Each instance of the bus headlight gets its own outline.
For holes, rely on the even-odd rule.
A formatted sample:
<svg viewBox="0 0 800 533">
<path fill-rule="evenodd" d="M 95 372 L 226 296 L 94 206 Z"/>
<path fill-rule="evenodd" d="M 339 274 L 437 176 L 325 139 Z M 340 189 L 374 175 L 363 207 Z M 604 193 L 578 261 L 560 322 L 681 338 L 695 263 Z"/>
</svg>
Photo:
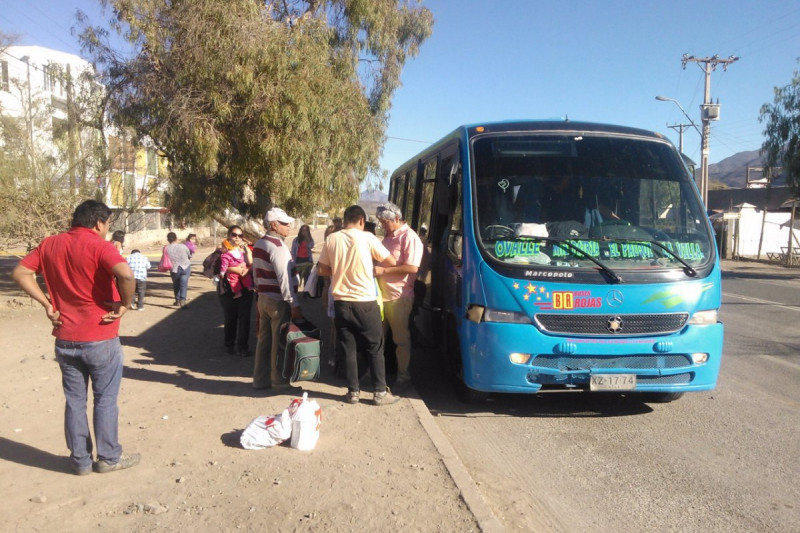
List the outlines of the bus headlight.
<svg viewBox="0 0 800 533">
<path fill-rule="evenodd" d="M 517 364 L 527 364 L 531 358 L 531 354 L 523 353 L 510 353 L 509 357 L 511 362 Z"/>
<path fill-rule="evenodd" d="M 714 310 L 699 311 L 693 314 L 688 323 L 691 325 L 712 325 L 717 323 L 718 319 L 718 312 L 715 308 Z"/>
<path fill-rule="evenodd" d="M 522 324 L 532 324 L 531 319 L 526 315 L 519 312 L 496 310 L 488 308 L 485 308 L 482 319 L 483 322 L 513 323 Z"/>
</svg>

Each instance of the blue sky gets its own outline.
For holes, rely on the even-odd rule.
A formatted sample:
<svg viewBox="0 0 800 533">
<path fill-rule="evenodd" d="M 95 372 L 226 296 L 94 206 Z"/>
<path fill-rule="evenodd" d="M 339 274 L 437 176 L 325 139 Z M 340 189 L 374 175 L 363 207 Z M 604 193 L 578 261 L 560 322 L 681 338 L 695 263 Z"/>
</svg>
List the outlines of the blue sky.
<svg viewBox="0 0 800 533">
<path fill-rule="evenodd" d="M 720 67 L 711 75 L 711 96 L 721 104 L 720 121 L 712 123 L 709 161 L 713 163 L 740 151 L 760 149 L 763 126 L 758 120 L 761 105 L 773 101 L 773 87 L 789 84 L 800 56 L 800 3 L 781 0 L 674 0 L 666 3 L 643 0 L 578 0 L 558 2 L 531 0 L 424 0 L 436 19 L 432 36 L 423 44 L 419 56 L 408 62 L 402 76 L 403 86 L 395 93 L 381 166 L 390 172 L 419 151 L 462 124 L 511 119 L 563 118 L 620 124 L 662 132 L 678 145 L 678 133 L 666 125 L 688 122 L 675 103 L 655 101 L 656 94 L 676 99 L 699 126 L 705 75 L 697 63 L 681 65 L 681 55 L 741 57 L 725 71 Z M 78 7 L 99 23 L 102 19 L 96 2 L 89 0 L 0 0 L 0 30 L 22 34 L 20 44 L 37 44 L 77 53 L 81 52 L 70 30 Z M 692 129 L 684 132 L 684 151 L 698 163 L 700 159 L 700 136 Z"/>
</svg>

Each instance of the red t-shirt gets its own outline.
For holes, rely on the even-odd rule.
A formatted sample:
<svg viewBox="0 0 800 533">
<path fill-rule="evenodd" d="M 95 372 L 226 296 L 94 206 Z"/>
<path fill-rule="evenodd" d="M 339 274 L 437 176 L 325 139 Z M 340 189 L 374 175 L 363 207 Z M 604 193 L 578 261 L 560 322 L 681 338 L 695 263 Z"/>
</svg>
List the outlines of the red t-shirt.
<svg viewBox="0 0 800 533">
<path fill-rule="evenodd" d="M 302 241 L 298 243 L 297 257 L 298 259 L 302 258 L 307 259 L 309 258 L 308 245 L 307 241 Z"/>
<path fill-rule="evenodd" d="M 111 243 L 102 239 L 98 233 L 88 228 L 74 227 L 67 232 L 46 238 L 41 244 L 21 261 L 21 265 L 43 275 L 54 308 L 60 312 L 61 326 L 53 328 L 53 335 L 60 340 L 88 342 L 112 339 L 118 336 L 119 320 L 104 325 L 101 318 L 112 309 L 105 301 L 119 301 L 120 297 L 114 279 L 112 268 L 125 260 Z"/>
</svg>

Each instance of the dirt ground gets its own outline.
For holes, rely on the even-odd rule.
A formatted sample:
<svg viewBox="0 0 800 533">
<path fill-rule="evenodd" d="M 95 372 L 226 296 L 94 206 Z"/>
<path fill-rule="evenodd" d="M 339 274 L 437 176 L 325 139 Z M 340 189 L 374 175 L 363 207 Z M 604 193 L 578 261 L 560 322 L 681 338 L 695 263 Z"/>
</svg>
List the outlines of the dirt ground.
<svg viewBox="0 0 800 533">
<path fill-rule="evenodd" d="M 169 276 L 151 270 L 145 310 L 128 312 L 122 319 L 121 336 L 125 352 L 125 367 L 120 399 L 120 441 L 126 451 L 142 453 L 141 465 L 129 470 L 79 477 L 70 473 L 63 431 L 63 397 L 49 324 L 42 309 L 17 290 L 8 276 L 17 259 L 3 256 L 0 261 L 0 371 L 4 377 L 0 390 L 0 472 L 2 487 L 0 507 L 4 531 L 288 531 L 292 532 L 431 531 L 452 532 L 478 531 L 478 527 L 408 399 L 388 407 L 375 407 L 366 402 L 353 406 L 338 400 L 347 387 L 326 369 L 320 382 L 302 384 L 305 391 L 322 406 L 321 438 L 315 450 L 303 453 L 285 445 L 258 451 L 244 450 L 239 443 L 240 432 L 255 416 L 280 413 L 301 390 L 271 395 L 251 388 L 252 358 L 228 356 L 222 348 L 222 312 L 210 281 L 195 270 L 189 285 L 190 302 L 186 310 L 173 309 Z M 320 300 L 307 300 L 303 306 L 307 316 L 322 319 Z M 196 257 L 202 260 L 211 248 L 201 248 Z M 253 327 L 250 349 L 256 348 Z"/>
</svg>

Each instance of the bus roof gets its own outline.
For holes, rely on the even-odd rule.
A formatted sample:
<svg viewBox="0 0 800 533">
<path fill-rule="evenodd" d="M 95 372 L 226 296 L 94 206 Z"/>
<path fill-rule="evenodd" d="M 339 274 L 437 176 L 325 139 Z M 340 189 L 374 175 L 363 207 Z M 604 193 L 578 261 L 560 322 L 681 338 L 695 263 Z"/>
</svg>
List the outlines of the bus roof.
<svg viewBox="0 0 800 533">
<path fill-rule="evenodd" d="M 623 126 L 598 123 L 551 119 L 547 120 L 513 120 L 485 123 L 477 123 L 463 126 L 468 132 L 470 137 L 476 133 L 483 133 L 476 130 L 481 127 L 487 132 L 529 131 L 580 132 L 594 132 L 641 136 L 659 139 L 664 139 L 663 135 L 647 130 Z"/>
<path fill-rule="evenodd" d="M 426 157 L 428 153 L 437 151 L 441 145 L 455 138 L 471 138 L 477 134 L 507 132 L 546 132 L 599 133 L 634 136 L 669 142 L 662 134 L 644 129 L 608 124 L 576 121 L 547 119 L 539 120 L 518 120 L 511 120 L 469 124 L 460 126 L 416 155 L 399 166 L 393 171 L 392 176 L 396 174 L 398 170 L 407 169 L 410 165 L 414 165 L 421 159 Z"/>
</svg>

